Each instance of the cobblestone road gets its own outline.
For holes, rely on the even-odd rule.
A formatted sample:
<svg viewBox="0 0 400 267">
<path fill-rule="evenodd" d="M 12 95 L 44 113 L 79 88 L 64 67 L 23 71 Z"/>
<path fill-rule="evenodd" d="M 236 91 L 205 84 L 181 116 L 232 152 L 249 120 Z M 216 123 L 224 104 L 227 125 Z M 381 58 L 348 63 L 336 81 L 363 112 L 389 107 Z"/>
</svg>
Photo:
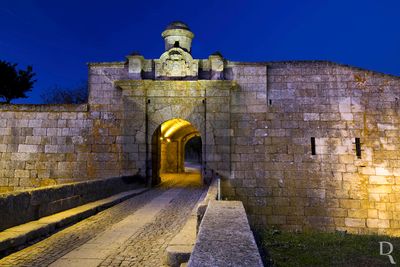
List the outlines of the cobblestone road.
<svg viewBox="0 0 400 267">
<path fill-rule="evenodd" d="M 168 179 L 173 177 L 171 176 L 160 186 L 99 213 L 72 226 L 62 230 L 47 238 L 20 251 L 10 255 L 0 260 L 0 266 L 83 266 L 87 267 L 94 266 L 163 266 L 163 259 L 167 244 L 181 229 L 198 200 L 204 189 L 199 187 L 198 174 L 184 174 L 186 179 Z"/>
</svg>

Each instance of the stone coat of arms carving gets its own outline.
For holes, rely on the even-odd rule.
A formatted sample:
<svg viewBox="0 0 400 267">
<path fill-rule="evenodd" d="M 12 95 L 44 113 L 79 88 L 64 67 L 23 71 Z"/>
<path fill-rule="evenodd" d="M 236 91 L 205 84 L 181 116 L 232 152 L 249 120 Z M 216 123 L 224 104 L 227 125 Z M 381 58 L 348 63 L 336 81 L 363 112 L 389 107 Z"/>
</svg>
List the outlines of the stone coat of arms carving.
<svg viewBox="0 0 400 267">
<path fill-rule="evenodd" d="M 198 60 L 194 60 L 191 55 L 187 52 L 180 48 L 172 48 L 161 55 L 160 59 L 155 60 L 155 71 L 156 77 L 169 77 L 173 78 L 194 77 L 198 76 Z"/>
</svg>

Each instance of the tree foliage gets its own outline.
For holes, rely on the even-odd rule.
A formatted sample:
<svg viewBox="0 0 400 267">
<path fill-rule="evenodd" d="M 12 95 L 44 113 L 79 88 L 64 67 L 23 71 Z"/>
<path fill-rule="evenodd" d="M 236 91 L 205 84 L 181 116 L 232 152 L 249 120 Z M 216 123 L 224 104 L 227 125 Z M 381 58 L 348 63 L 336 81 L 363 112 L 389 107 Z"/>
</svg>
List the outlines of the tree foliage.
<svg viewBox="0 0 400 267">
<path fill-rule="evenodd" d="M 37 81 L 32 78 L 36 75 L 32 70 L 32 66 L 27 66 L 27 70 L 17 70 L 17 64 L 12 64 L 12 63 L 0 60 L 0 96 L 4 101 L 2 102 L 9 103 L 14 99 L 21 98 L 27 98 L 26 93 L 31 91 L 33 84 Z"/>
<path fill-rule="evenodd" d="M 63 88 L 57 85 L 56 85 L 49 89 L 47 93 L 41 95 L 42 100 L 46 104 L 76 104 L 87 103 L 88 95 L 88 90 L 87 83 L 80 83 L 77 87 L 73 88 Z"/>
</svg>

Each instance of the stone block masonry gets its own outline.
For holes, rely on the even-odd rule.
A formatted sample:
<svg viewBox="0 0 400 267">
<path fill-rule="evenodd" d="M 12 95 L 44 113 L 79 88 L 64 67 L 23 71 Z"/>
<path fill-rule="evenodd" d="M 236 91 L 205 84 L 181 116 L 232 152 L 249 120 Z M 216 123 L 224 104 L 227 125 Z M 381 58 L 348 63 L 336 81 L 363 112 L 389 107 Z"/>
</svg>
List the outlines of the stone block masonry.
<svg viewBox="0 0 400 267">
<path fill-rule="evenodd" d="M 197 130 L 202 140 L 202 173 L 205 180 L 213 176 L 221 176 L 223 197 L 242 201 L 253 227 L 275 226 L 290 230 L 316 229 L 325 231 L 346 230 L 357 233 L 400 234 L 400 163 L 399 127 L 400 123 L 400 78 L 325 61 L 268 62 L 258 63 L 235 62 L 227 60 L 216 52 L 207 59 L 193 59 L 189 49 L 193 35 L 186 25 L 180 23 L 167 29 L 165 51 L 159 59 L 146 59 L 140 55 L 129 55 L 126 62 L 89 63 L 89 99 L 87 105 L 2 105 L 0 116 L 0 192 L 108 177 L 140 174 L 150 179 L 157 173 L 154 166 L 158 154 L 152 139 L 156 130 L 165 121 L 176 119 L 186 120 Z"/>
<path fill-rule="evenodd" d="M 117 177 L 113 178 L 103 179 L 50 186 L 39 188 L 4 194 L 0 194 L 0 213 L 2 216 L 0 223 L 0 231 L 18 225 L 31 221 L 69 209 L 103 198 L 125 191 L 140 187 L 138 182 L 133 181 L 129 182 L 126 178 Z"/>
<path fill-rule="evenodd" d="M 131 175 L 136 174 L 138 170 L 134 162 L 128 158 L 137 158 L 131 155 L 138 152 L 130 137 L 124 135 L 120 123 L 119 114 L 112 113 L 108 110 L 96 111 L 96 105 L 92 105 L 90 111 L 88 103 L 80 105 L 2 105 L 0 116 L 0 158 L 0 192 L 12 191 L 18 189 L 24 189 L 94 179 Z"/>
<path fill-rule="evenodd" d="M 400 196 L 397 189 L 398 175 L 398 153 L 400 146 L 397 139 L 399 127 L 399 112 L 400 78 L 328 62 L 277 62 L 266 64 L 266 81 L 264 85 L 266 89 L 265 110 L 261 114 L 249 111 L 249 105 L 256 105 L 261 101 L 257 98 L 256 89 L 246 95 L 241 94 L 238 100 L 233 98 L 237 113 L 232 113 L 232 121 L 238 123 L 232 126 L 234 133 L 232 151 L 238 153 L 232 157 L 233 175 L 224 182 L 224 193 L 227 198 L 239 199 L 243 201 L 251 222 L 255 227 L 269 225 L 289 230 L 317 229 L 326 231 L 345 230 L 356 233 L 400 234 L 397 205 Z M 241 74 L 237 79 L 242 92 L 246 91 L 247 85 L 241 85 L 240 80 L 248 76 Z M 314 138 L 315 155 L 313 155 L 311 138 Z M 256 156 L 257 151 L 261 151 L 264 156 Z"/>
<path fill-rule="evenodd" d="M 237 201 L 219 201 L 211 200 L 201 223 L 197 239 L 188 263 L 189 267 L 208 266 L 263 266 L 263 264 L 255 241 L 252 233 L 249 227 L 245 211 L 241 202 Z"/>
<path fill-rule="evenodd" d="M 93 121 L 88 115 L 88 105 L 1 105 L 0 122 L 0 153 L 1 159 L 0 166 L 0 192 L 57 184 L 57 180 L 65 182 L 82 179 L 87 176 L 86 162 L 79 160 L 77 154 L 91 146 L 86 142 L 90 134 L 90 130 L 93 126 Z"/>
<path fill-rule="evenodd" d="M 133 174 L 134 164 L 126 167 L 127 172 L 123 171 L 121 167 L 122 150 L 126 142 L 117 140 L 118 135 L 120 140 L 123 138 L 120 129 L 108 123 L 110 115 L 106 112 L 90 112 L 87 104 L 80 105 L 2 105 L 0 116 L 0 167 L 0 192 L 12 191 L 16 189 L 23 189 L 101 178 Z"/>
</svg>

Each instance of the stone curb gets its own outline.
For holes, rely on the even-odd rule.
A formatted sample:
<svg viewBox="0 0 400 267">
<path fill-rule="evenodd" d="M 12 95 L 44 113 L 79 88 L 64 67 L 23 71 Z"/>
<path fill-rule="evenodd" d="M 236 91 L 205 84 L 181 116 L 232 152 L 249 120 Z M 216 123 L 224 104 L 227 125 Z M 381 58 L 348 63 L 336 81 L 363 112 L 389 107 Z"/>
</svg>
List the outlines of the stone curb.
<svg viewBox="0 0 400 267">
<path fill-rule="evenodd" d="M 193 249 L 196 239 L 197 214 L 198 204 L 192 211 L 189 218 L 181 230 L 168 244 L 166 251 L 165 262 L 168 266 L 175 267 L 179 267 L 181 263 L 187 262 Z M 200 201 L 204 200 L 205 194 L 200 197 Z"/>
<path fill-rule="evenodd" d="M 164 262 L 169 266 L 176 267 L 185 266 L 184 264 L 188 261 L 193 250 L 196 241 L 196 237 L 201 220 L 204 215 L 206 209 L 209 201 L 211 199 L 215 200 L 217 195 L 217 181 L 218 180 L 214 179 L 208 189 L 200 197 L 196 205 L 192 211 L 189 218 L 181 230 L 169 243 L 166 249 L 166 254 Z"/>
<path fill-rule="evenodd" d="M 242 201 L 224 201 L 210 200 L 208 207 L 201 223 L 199 233 L 187 266 L 189 267 L 224 266 L 245 266 L 262 267 L 263 265 L 253 234 L 250 228 L 244 207 Z"/>
<path fill-rule="evenodd" d="M 0 253 L 1 253 L 7 250 L 13 249 L 39 237 L 51 234 L 57 229 L 73 223 L 75 223 L 130 198 L 145 192 L 149 190 L 149 188 L 142 188 L 128 191 L 113 195 L 113 196 L 92 202 L 61 212 L 33 221 L 10 228 L 0 232 Z"/>
</svg>

